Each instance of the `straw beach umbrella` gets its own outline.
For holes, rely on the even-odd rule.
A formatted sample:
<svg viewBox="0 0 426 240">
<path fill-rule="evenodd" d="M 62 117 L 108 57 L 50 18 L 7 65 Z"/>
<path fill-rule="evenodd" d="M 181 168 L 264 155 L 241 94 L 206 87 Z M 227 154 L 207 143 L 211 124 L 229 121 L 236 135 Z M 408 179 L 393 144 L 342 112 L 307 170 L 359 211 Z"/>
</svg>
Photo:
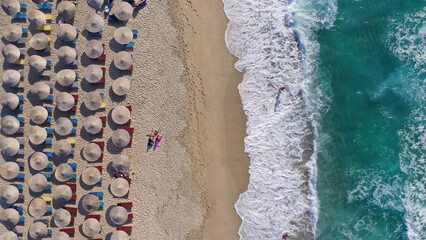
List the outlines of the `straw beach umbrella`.
<svg viewBox="0 0 426 240">
<path fill-rule="evenodd" d="M 125 77 L 121 77 L 115 80 L 114 81 L 112 85 L 112 89 L 115 94 L 119 96 L 121 96 L 125 95 L 129 92 L 130 88 L 130 81 Z"/>
<path fill-rule="evenodd" d="M 103 46 L 101 42 L 97 40 L 91 40 L 89 41 L 88 41 L 85 48 L 85 52 L 88 57 L 93 59 L 97 59 L 99 57 L 103 54 L 104 50 Z"/>
<path fill-rule="evenodd" d="M 30 165 L 32 169 L 39 171 L 45 169 L 48 164 L 48 159 L 47 155 L 42 152 L 36 152 L 34 153 L 33 153 L 30 159 Z"/>
<path fill-rule="evenodd" d="M 18 200 L 19 196 L 19 191 L 15 186 L 11 185 L 6 185 L 1 189 L 0 193 L 0 197 L 1 201 L 7 204 L 12 204 L 16 202 Z"/>
<path fill-rule="evenodd" d="M 99 198 L 92 194 L 86 194 L 81 201 L 82 201 L 82 206 L 85 211 L 89 212 L 93 212 L 99 209 L 100 207 L 100 203 Z"/>
<path fill-rule="evenodd" d="M 12 63 L 16 62 L 19 58 L 20 56 L 20 52 L 19 48 L 12 44 L 6 44 L 2 49 L 2 53 L 4 57 L 7 62 Z"/>
<path fill-rule="evenodd" d="M 75 14 L 76 8 L 75 4 L 70 1 L 61 1 L 57 6 L 58 16 L 62 17 L 68 20 L 72 19 L 73 18 Z M 63 23 L 62 25 L 64 25 Z"/>
<path fill-rule="evenodd" d="M 67 185 L 58 185 L 53 189 L 52 194 L 54 200 L 61 202 L 65 202 L 70 200 L 72 196 L 72 192 L 71 188 Z"/>
<path fill-rule="evenodd" d="M 65 157 L 69 156 L 72 150 L 72 147 L 70 143 L 64 139 L 63 139 L 54 143 L 52 147 L 53 149 L 54 154 L 58 156 L 59 157 Z"/>
<path fill-rule="evenodd" d="M 132 41 L 133 37 L 133 33 L 131 29 L 127 27 L 121 27 L 116 30 L 115 29 L 114 35 L 114 39 L 120 44 L 127 44 Z"/>
<path fill-rule="evenodd" d="M 69 42 L 73 41 L 76 37 L 77 36 L 77 32 L 76 28 L 72 25 L 68 24 L 61 24 L 58 28 L 58 36 L 60 39 L 61 40 L 65 42 Z M 70 2 L 68 1 L 63 1 L 60 3 L 66 2 Z M 72 5 L 74 5 L 73 3 Z"/>
<path fill-rule="evenodd" d="M 47 180 L 45 176 L 39 173 L 34 175 L 29 179 L 29 180 L 28 184 L 31 191 L 32 190 L 34 192 L 41 192 L 46 189 L 46 188 L 48 184 Z"/>
<path fill-rule="evenodd" d="M 16 109 L 19 105 L 19 97 L 15 94 L 8 92 L 6 93 L 1 94 L 0 99 L 1 104 L 6 107 L 6 106 L 12 110 Z"/>
<path fill-rule="evenodd" d="M 10 135 L 15 134 L 19 129 L 20 125 L 19 121 L 16 117 L 9 115 L 5 116 L 1 119 L 1 125 L 2 129 L 5 134 Z"/>
<path fill-rule="evenodd" d="M 99 170 L 97 168 L 93 167 L 89 167 L 84 170 L 82 174 L 82 181 L 87 185 L 93 185 L 97 184 L 100 180 L 101 178 L 101 174 Z"/>
<path fill-rule="evenodd" d="M 48 230 L 46 224 L 45 224 L 42 222 L 36 222 L 32 224 L 29 229 L 29 234 L 31 238 L 36 239 L 41 239 L 47 236 L 48 234 Z"/>
<path fill-rule="evenodd" d="M 126 209 L 124 207 L 120 206 L 116 206 L 112 208 L 110 212 L 110 217 L 111 221 L 117 225 L 122 225 L 127 221 L 128 217 L 128 213 Z"/>
<path fill-rule="evenodd" d="M 130 134 L 126 131 L 123 129 L 118 129 L 114 131 L 111 138 L 114 145 L 118 147 L 123 148 L 127 146 L 129 144 L 130 140 Z"/>
<path fill-rule="evenodd" d="M 123 51 L 119 51 L 121 52 L 117 53 L 114 59 L 114 64 L 118 69 L 123 70 L 129 69 L 131 67 L 133 60 L 133 59 L 130 53 Z"/>
<path fill-rule="evenodd" d="M 0 220 L 5 223 L 10 224 L 14 226 L 19 222 L 19 214 L 17 210 L 11 208 L 7 208 L 7 209 L 2 210 L 0 214 Z"/>
<path fill-rule="evenodd" d="M 114 108 L 111 113 L 112 120 L 117 124 L 123 124 L 127 123 L 130 119 L 130 113 L 129 109 L 124 106 L 118 106 Z"/>
<path fill-rule="evenodd" d="M 4 154 L 8 156 L 13 156 L 17 154 L 20 148 L 20 145 L 17 139 L 9 137 L 2 139 L 0 143 L 1 151 Z"/>
<path fill-rule="evenodd" d="M 8 69 L 3 72 L 2 81 L 3 79 L 3 84 L 8 85 L 6 86 L 14 87 L 18 85 L 20 81 L 21 77 L 20 73 L 16 70 L 10 69 Z"/>
<path fill-rule="evenodd" d="M 1 235 L 0 234 L 0 239 L 5 240 L 18 240 L 18 236 L 16 235 L 17 234 L 11 231 L 8 231 L 6 232 Z"/>
<path fill-rule="evenodd" d="M 29 212 L 30 215 L 35 218 L 39 218 L 45 214 L 48 206 L 47 205 L 47 204 L 43 199 L 39 198 L 34 198 L 30 203 L 28 208 Z"/>
<path fill-rule="evenodd" d="M 65 209 L 59 209 L 54 212 L 53 217 L 55 225 L 60 228 L 64 228 L 64 227 L 68 226 L 71 221 L 71 216 L 70 212 Z"/>
<path fill-rule="evenodd" d="M 76 50 L 68 46 L 63 46 L 59 48 L 57 52 L 59 60 L 65 64 L 69 64 L 73 62 L 76 58 L 77 57 L 77 53 Z"/>
<path fill-rule="evenodd" d="M 56 232 L 58 233 L 54 233 L 51 239 L 52 240 L 70 240 L 70 238 L 68 234 L 64 232 Z"/>
<path fill-rule="evenodd" d="M 60 135 L 63 136 L 65 136 L 71 134 L 72 128 L 73 130 L 73 125 L 70 119 L 69 119 L 65 117 L 61 117 L 56 120 L 55 128 L 55 132 Z"/>
<path fill-rule="evenodd" d="M 46 59 L 40 56 L 36 55 L 33 55 L 29 57 L 28 60 L 30 67 L 36 71 L 39 72 L 43 71 L 46 67 L 47 66 L 47 62 Z"/>
<path fill-rule="evenodd" d="M 99 93 L 95 92 L 88 92 L 90 93 L 86 93 L 84 97 L 84 103 L 86 107 L 90 110 L 94 111 L 98 110 L 101 106 L 103 101 L 101 96 Z"/>
<path fill-rule="evenodd" d="M 87 4 L 92 8 L 96 10 L 99 10 L 103 4 L 105 2 L 102 0 L 86 0 Z"/>
<path fill-rule="evenodd" d="M 84 122 L 84 127 L 87 132 L 91 134 L 97 134 L 101 130 L 103 126 L 102 127 L 102 122 L 100 118 L 96 116 L 92 115 L 88 117 L 87 117 Z"/>
<path fill-rule="evenodd" d="M 88 31 L 93 33 L 97 33 L 101 31 L 104 25 L 104 21 L 102 17 L 94 13 L 92 13 L 87 16 L 85 20 L 85 27 Z"/>
<path fill-rule="evenodd" d="M 3 32 L 3 36 L 7 41 L 14 42 L 18 41 L 22 36 L 22 29 L 19 25 L 15 24 L 10 24 L 6 26 Z"/>
<path fill-rule="evenodd" d="M 38 28 L 41 27 L 46 24 L 46 16 L 43 12 L 39 10 L 34 10 L 34 9 L 30 11 L 28 15 L 28 19 L 30 23 L 34 28 Z"/>
<path fill-rule="evenodd" d="M 71 179 L 74 173 L 72 168 L 69 164 L 65 163 L 61 163 L 56 169 L 54 174 L 56 179 L 61 182 L 65 182 Z"/>
<path fill-rule="evenodd" d="M 126 195 L 129 191 L 129 184 L 127 180 L 123 178 L 117 178 L 113 180 L 112 179 L 111 186 L 110 184 L 112 194 L 117 197 L 122 197 Z"/>
<path fill-rule="evenodd" d="M 38 126 L 31 126 L 29 130 L 29 139 L 31 143 L 35 145 L 39 145 L 45 142 L 47 138 L 47 132 L 45 129 Z"/>
<path fill-rule="evenodd" d="M 88 143 L 83 149 L 83 155 L 85 159 L 89 162 L 93 162 L 99 159 L 102 153 L 102 151 L 100 147 L 95 143 Z"/>
<path fill-rule="evenodd" d="M 130 239 L 129 235 L 125 232 L 121 230 L 119 230 L 115 232 L 111 235 L 110 240 L 130 240 Z"/>
<path fill-rule="evenodd" d="M 96 83 L 100 80 L 101 80 L 103 76 L 103 72 L 101 67 L 99 65 L 91 64 L 85 69 L 84 76 L 87 81 L 91 83 Z"/>
<path fill-rule="evenodd" d="M 62 85 L 63 86 L 69 86 L 74 83 L 74 82 L 76 79 L 76 74 L 73 70 L 69 69 L 64 69 L 60 71 L 59 71 L 56 77 L 58 83 Z"/>
<path fill-rule="evenodd" d="M 49 40 L 46 34 L 44 33 L 36 33 L 31 39 L 29 43 L 30 43 L 30 46 L 36 50 L 42 50 L 48 46 L 49 42 Z"/>
<path fill-rule="evenodd" d="M 1 165 L 0 174 L 2 178 L 6 180 L 10 180 L 14 179 L 18 176 L 19 172 L 19 165 L 15 162 L 6 162 Z"/>
<path fill-rule="evenodd" d="M 44 82 L 36 82 L 35 84 L 31 86 L 30 91 L 32 94 L 36 96 L 38 100 L 43 100 L 47 98 L 50 93 L 51 90 L 48 84 Z"/>
<path fill-rule="evenodd" d="M 14 15 L 20 11 L 20 5 L 18 0 L 2 0 L 2 7 L 5 12 L 9 15 L 13 16 Z"/>
<path fill-rule="evenodd" d="M 116 171 L 120 172 L 124 172 L 129 170 L 130 168 L 130 160 L 128 156 L 120 154 L 120 155 L 115 156 L 113 160 L 112 161 L 112 166 Z"/>
<path fill-rule="evenodd" d="M 40 124 L 44 123 L 47 119 L 48 115 L 48 112 L 46 108 L 42 106 L 34 106 L 30 111 L 31 120 L 36 124 Z"/>
<path fill-rule="evenodd" d="M 56 104 L 59 110 L 62 111 L 68 111 L 72 109 L 75 103 L 74 97 L 69 93 L 65 92 L 62 92 L 58 93 L 55 99 Z"/>
<path fill-rule="evenodd" d="M 114 14 L 117 18 L 118 19 L 122 21 L 126 21 L 130 19 L 132 15 L 133 11 L 133 7 L 127 2 L 123 1 L 118 1 L 114 6 Z"/>
<path fill-rule="evenodd" d="M 84 221 L 82 225 L 83 234 L 90 238 L 95 236 L 99 234 L 101 230 L 101 226 L 98 220 L 97 220 L 93 218 L 89 218 Z"/>
</svg>

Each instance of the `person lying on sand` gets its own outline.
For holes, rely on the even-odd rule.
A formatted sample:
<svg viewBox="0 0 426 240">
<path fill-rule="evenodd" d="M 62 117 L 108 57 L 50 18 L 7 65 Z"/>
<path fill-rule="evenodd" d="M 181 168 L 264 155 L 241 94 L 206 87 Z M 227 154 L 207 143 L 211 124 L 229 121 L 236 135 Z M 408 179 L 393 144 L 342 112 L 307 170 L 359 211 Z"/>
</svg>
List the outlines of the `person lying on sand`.
<svg viewBox="0 0 426 240">
<path fill-rule="evenodd" d="M 154 131 L 153 128 L 151 132 L 148 136 L 147 134 L 148 138 L 148 144 L 149 146 L 153 146 L 155 142 L 155 138 Z"/>
<path fill-rule="evenodd" d="M 144 7 L 142 6 L 146 4 L 146 0 L 138 0 L 134 3 L 134 7 L 140 8 L 138 7 Z"/>
<path fill-rule="evenodd" d="M 155 130 L 154 132 L 155 146 L 158 147 L 162 145 L 162 136 L 160 132 L 158 131 L 160 130 Z"/>
</svg>

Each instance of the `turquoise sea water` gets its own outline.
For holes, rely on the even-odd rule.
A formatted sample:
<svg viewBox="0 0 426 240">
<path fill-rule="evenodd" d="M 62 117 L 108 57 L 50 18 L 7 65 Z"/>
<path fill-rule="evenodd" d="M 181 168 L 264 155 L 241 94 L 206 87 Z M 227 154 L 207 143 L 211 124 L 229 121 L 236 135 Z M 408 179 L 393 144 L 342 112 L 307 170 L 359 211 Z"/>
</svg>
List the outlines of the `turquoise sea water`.
<svg viewBox="0 0 426 240">
<path fill-rule="evenodd" d="M 319 213 L 316 231 L 316 239 L 354 239 L 371 240 L 390 239 L 423 239 L 426 235 L 426 190 L 425 143 L 426 135 L 424 127 L 426 121 L 425 114 L 425 60 L 426 2 L 418 0 L 337 0 L 337 15 L 332 27 L 315 32 L 320 48 L 316 83 L 317 87 L 327 87 L 329 93 L 328 110 L 321 113 L 317 138 L 317 176 L 316 187 L 319 203 Z"/>
</svg>

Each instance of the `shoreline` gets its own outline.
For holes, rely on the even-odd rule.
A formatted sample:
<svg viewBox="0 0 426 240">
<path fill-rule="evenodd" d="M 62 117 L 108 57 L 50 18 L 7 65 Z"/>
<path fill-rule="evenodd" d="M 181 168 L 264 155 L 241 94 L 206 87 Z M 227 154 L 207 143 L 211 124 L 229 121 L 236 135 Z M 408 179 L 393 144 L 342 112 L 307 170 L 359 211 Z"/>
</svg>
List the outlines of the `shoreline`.
<svg viewBox="0 0 426 240">
<path fill-rule="evenodd" d="M 203 226 L 186 235 L 188 239 L 239 239 L 238 230 L 241 224 L 241 220 L 236 211 L 234 205 L 240 194 L 247 189 L 249 174 L 248 175 L 249 158 L 244 152 L 245 126 L 247 119 L 244 113 L 237 85 L 242 81 L 243 74 L 234 69 L 234 64 L 237 60 L 228 50 L 225 43 L 225 32 L 228 21 L 223 10 L 223 2 L 206 2 L 196 1 L 172 1 L 170 5 L 169 14 L 179 32 L 179 40 L 182 51 L 180 54 L 186 70 L 181 78 L 188 90 L 190 105 L 183 108 L 180 115 L 187 122 L 188 126 L 181 134 L 181 139 L 189 140 L 182 143 L 193 158 L 195 176 L 204 180 L 199 186 L 203 192 L 201 201 L 204 208 L 204 217 Z M 182 111 L 191 111 L 193 112 L 186 117 Z M 194 129 L 199 135 L 194 137 Z M 193 142 L 198 142 L 199 146 L 194 146 Z M 200 158 L 201 162 L 195 160 Z"/>
</svg>

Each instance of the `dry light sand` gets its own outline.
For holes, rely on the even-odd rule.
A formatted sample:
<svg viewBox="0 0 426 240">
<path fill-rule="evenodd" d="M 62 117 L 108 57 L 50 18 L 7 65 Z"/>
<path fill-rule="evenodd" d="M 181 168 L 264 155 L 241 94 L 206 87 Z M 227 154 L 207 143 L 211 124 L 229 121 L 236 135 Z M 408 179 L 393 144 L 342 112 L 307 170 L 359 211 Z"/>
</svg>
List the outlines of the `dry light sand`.
<svg viewBox="0 0 426 240">
<path fill-rule="evenodd" d="M 94 213 L 101 215 L 102 231 L 98 238 L 108 239 L 115 227 L 111 225 L 107 218 L 110 208 L 119 202 L 133 201 L 134 220 L 128 224 L 133 226 L 132 239 L 238 239 L 238 229 L 241 221 L 234 208 L 238 195 L 246 190 L 248 182 L 248 158 L 244 152 L 245 120 L 237 88 L 243 76 L 232 67 L 236 59 L 229 54 L 225 46 L 224 37 L 227 22 L 221 1 L 192 0 L 156 1 L 150 0 L 145 8 L 135 12 L 133 17 L 126 23 L 106 23 L 101 41 L 106 45 L 107 61 L 93 61 L 83 54 L 87 40 L 97 39 L 83 32 L 85 16 L 96 11 L 87 6 L 85 1 L 78 1 L 77 10 L 73 25 L 82 31 L 75 46 L 79 51 L 79 65 L 75 70 L 82 76 L 86 66 L 95 63 L 108 67 L 105 85 L 91 85 L 79 77 L 80 87 L 77 93 L 82 100 L 86 92 L 95 91 L 105 93 L 106 110 L 94 113 L 99 116 L 108 116 L 113 107 L 121 105 L 133 105 L 131 126 L 135 128 L 132 146 L 121 151 L 132 159 L 132 181 L 129 199 L 113 198 L 108 188 L 112 180 L 110 162 L 113 156 L 121 152 L 109 142 L 112 131 L 118 127 L 110 121 L 106 124 L 105 133 L 93 139 L 81 130 L 84 117 L 93 114 L 78 101 L 78 112 L 74 116 L 56 111 L 52 117 L 69 116 L 79 118 L 75 147 L 76 155 L 67 162 L 78 162 L 77 175 L 89 166 L 104 166 L 102 185 L 89 188 L 81 185 L 78 178 L 78 204 L 81 197 L 92 191 L 104 191 L 105 208 Z M 111 66 L 114 54 L 123 49 L 112 39 L 114 30 L 123 25 L 140 30 L 133 51 L 135 69 L 131 72 L 122 72 Z M 25 101 L 22 114 L 26 119 L 24 126 L 25 134 L 19 137 L 28 143 L 29 111 L 33 105 L 41 105 L 40 101 L 34 101 L 28 93 L 30 86 L 43 78 L 31 74 L 27 63 L 23 69 L 26 76 L 23 81 Z M 89 163 L 82 158 L 81 149 L 91 140 L 107 141 L 103 160 L 95 163 Z M 57 25 L 53 22 L 51 36 L 52 53 L 43 56 L 53 61 L 52 76 L 42 80 L 55 84 L 55 74 L 65 68 L 58 61 L 55 51 L 64 44 L 56 39 Z M 126 98 L 119 98 L 110 91 L 113 80 L 124 74 L 131 79 L 131 91 Z M 29 214 L 26 207 L 36 194 L 30 195 L 27 185 L 22 192 L 25 196 L 24 207 L 25 225 L 16 228 L 25 235 L 20 238 L 27 239 L 27 230 L 34 220 Z M 159 128 L 164 135 L 162 147 L 147 151 L 147 135 L 152 128 Z M 24 157 L 17 160 L 25 162 L 25 184 L 34 173 L 28 166 L 29 157 L 35 151 L 43 151 L 39 147 L 26 144 Z M 73 239 L 85 239 L 79 229 L 85 215 L 78 213 L 74 225 L 77 231 Z M 12 19 L 1 10 L 1 32 Z M 30 31 L 25 46 L 28 52 L 24 59 L 35 53 L 29 47 L 29 38 L 38 31 Z M 36 3 L 29 0 L 20 0 L 28 4 L 27 11 L 36 7 Z M 1 58 L 3 69 L 14 68 Z M 66 89 L 56 86 L 53 90 L 54 95 Z M 55 20 L 57 13 L 55 0 L 52 14 Z M 29 22 L 16 23 L 28 28 Z M 54 158 L 55 168 L 62 161 Z M 4 157 L 0 162 L 17 159 Z M 0 234 L 7 230 L 0 224 Z M 3 109 L 2 116 L 11 114 Z M 1 185 L 10 183 L 0 179 Z M 49 228 L 58 231 L 52 223 Z M 3 39 L 0 48 L 7 42 Z M 62 137 L 55 136 L 54 141 Z M 53 180 L 52 185 L 59 184 Z M 52 218 L 48 214 L 45 219 Z M 53 104 L 45 103 L 47 107 Z"/>
</svg>

